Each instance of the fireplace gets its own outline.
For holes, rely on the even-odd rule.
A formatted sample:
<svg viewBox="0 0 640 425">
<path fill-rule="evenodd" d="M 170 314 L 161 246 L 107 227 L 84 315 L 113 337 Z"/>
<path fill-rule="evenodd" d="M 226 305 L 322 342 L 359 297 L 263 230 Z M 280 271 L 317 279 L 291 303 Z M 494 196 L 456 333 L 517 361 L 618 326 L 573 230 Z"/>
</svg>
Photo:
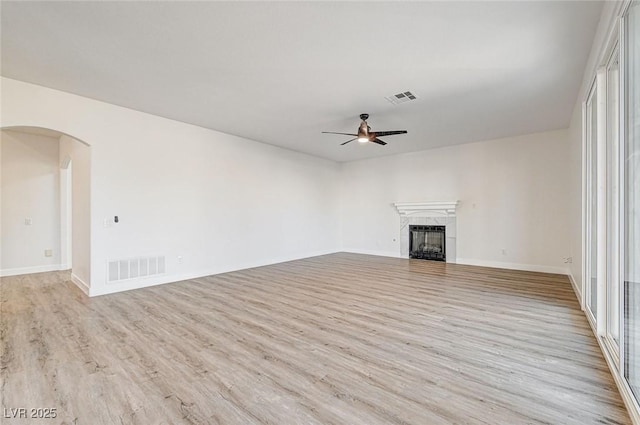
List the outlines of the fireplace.
<svg viewBox="0 0 640 425">
<path fill-rule="evenodd" d="M 393 203 L 400 216 L 399 237 L 400 258 L 414 258 L 438 260 L 449 263 L 457 263 L 457 224 L 456 213 L 458 201 L 426 201 L 422 202 L 415 202 Z M 421 243 L 433 245 L 426 234 L 422 236 L 416 235 L 414 241 L 414 235 L 421 226 L 423 232 L 427 231 L 441 232 L 442 245 L 440 253 L 433 252 L 437 250 L 427 246 L 427 250 L 419 249 Z M 412 229 L 415 225 L 416 231 Z M 418 239 L 424 237 L 424 240 Z"/>
<path fill-rule="evenodd" d="M 409 258 L 418 259 L 442 261 L 446 261 L 446 243 L 445 226 L 437 225 L 409 225 Z"/>
</svg>

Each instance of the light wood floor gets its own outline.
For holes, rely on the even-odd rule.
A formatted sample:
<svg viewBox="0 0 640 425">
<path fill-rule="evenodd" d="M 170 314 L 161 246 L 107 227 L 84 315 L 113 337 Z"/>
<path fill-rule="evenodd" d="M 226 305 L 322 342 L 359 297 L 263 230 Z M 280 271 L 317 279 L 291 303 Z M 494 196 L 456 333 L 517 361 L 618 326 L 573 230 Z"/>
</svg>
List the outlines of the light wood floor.
<svg viewBox="0 0 640 425">
<path fill-rule="evenodd" d="M 49 273 L 1 279 L 2 408 L 57 408 L 56 420 L 3 419 L 2 424 L 275 424 L 334 424 L 357 425 L 398 424 L 434 425 L 443 424 L 627 424 L 631 423 L 595 340 L 565 276 L 348 254 L 336 254 L 89 299 L 73 286 L 66 273 Z"/>
</svg>

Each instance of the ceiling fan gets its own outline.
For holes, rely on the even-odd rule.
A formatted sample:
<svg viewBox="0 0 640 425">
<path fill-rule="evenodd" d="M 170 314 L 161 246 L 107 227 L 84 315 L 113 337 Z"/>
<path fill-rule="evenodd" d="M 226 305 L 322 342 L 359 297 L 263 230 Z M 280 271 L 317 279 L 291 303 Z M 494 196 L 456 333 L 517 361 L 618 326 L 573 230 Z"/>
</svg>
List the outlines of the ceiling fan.
<svg viewBox="0 0 640 425">
<path fill-rule="evenodd" d="M 372 142 L 381 145 L 386 145 L 387 143 L 379 139 L 380 136 L 388 136 L 402 134 L 406 134 L 407 130 L 389 131 L 382 131 L 372 132 L 366 121 L 369 117 L 369 115 L 365 113 L 360 115 L 361 123 L 356 134 L 336 132 L 321 132 L 327 134 L 335 134 L 351 136 L 356 136 L 356 137 L 340 144 L 344 145 L 353 141 L 357 140 L 362 143 Z"/>
</svg>

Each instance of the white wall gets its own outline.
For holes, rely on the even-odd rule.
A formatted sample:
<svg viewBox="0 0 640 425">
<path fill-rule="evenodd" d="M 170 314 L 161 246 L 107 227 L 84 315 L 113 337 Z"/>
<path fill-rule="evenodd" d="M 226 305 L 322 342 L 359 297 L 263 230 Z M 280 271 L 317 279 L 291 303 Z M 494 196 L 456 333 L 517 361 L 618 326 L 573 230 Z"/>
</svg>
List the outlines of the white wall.
<svg viewBox="0 0 640 425">
<path fill-rule="evenodd" d="M 90 236 L 91 232 L 90 210 L 91 188 L 90 181 L 91 151 L 88 145 L 63 134 L 60 138 L 60 161 L 67 157 L 71 158 L 70 170 L 71 176 L 71 234 L 72 256 L 71 261 L 73 278 L 80 281 L 80 286 L 86 289 L 90 286 L 91 254 Z"/>
<path fill-rule="evenodd" d="M 2 133 L 0 130 L 0 270 L 2 270 L 3 247 L 2 240 L 3 225 L 2 224 L 2 215 L 3 205 L 2 198 L 3 200 L 2 191 Z M 1 106 L 0 109 L 1 112 Z"/>
<path fill-rule="evenodd" d="M 569 132 L 565 130 L 470 144 L 388 157 L 340 164 L 272 146 L 14 80 L 3 78 L 1 126 L 38 126 L 61 131 L 91 145 L 91 187 L 90 216 L 91 242 L 82 263 L 91 260 L 86 272 L 91 295 L 95 295 L 341 250 L 399 255 L 399 217 L 392 202 L 440 200 L 460 200 L 457 249 L 460 262 L 558 272 L 568 271 L 563 258 L 571 255 L 569 220 Z M 106 281 L 106 261 L 164 254 L 167 259 L 167 275 L 107 285 Z M 116 214 L 121 223 L 111 222 Z"/>
<path fill-rule="evenodd" d="M 2 209 L 0 213 L 2 224 L 1 240 L 2 250 L 0 273 L 4 275 L 55 270 L 59 269 L 60 261 L 60 241 L 58 140 L 52 137 L 8 131 L 1 131 L 0 143 L 2 152 L 1 161 L 1 183 Z M 46 257 L 44 252 L 48 249 L 52 250 L 52 257 Z M 27 217 L 33 221 L 31 225 L 24 224 Z"/>
<path fill-rule="evenodd" d="M 77 96 L 2 77 L 2 111 L 0 127 L 35 126 L 57 130 L 89 144 L 91 151 L 91 260 L 90 293 L 94 295 L 336 251 L 340 248 L 339 165 L 330 161 Z M 167 259 L 167 275 L 116 284 L 106 284 L 106 264 L 109 259 L 121 259 L 147 255 L 165 255 Z M 111 220 L 117 214 L 121 223 L 103 226 L 104 219 Z"/>
<path fill-rule="evenodd" d="M 342 164 L 343 242 L 344 250 L 398 256 L 400 252 L 399 241 L 400 218 L 392 203 L 399 202 L 440 201 L 460 200 L 457 216 L 457 262 L 511 268 L 567 273 L 568 267 L 563 258 L 570 255 L 570 235 L 568 230 L 569 148 L 567 129 L 512 138 L 482 142 Z"/>
</svg>

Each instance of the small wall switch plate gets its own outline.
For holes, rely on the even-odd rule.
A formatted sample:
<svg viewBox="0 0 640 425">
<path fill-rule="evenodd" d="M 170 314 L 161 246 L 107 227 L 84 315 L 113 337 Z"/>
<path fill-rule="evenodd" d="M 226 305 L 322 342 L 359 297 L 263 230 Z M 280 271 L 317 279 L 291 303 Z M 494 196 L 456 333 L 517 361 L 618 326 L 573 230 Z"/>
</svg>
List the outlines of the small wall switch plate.
<svg viewBox="0 0 640 425">
<path fill-rule="evenodd" d="M 45 249 L 45 257 L 52 257 L 53 255 L 53 251 L 51 249 L 47 249 L 46 251 Z"/>
<path fill-rule="evenodd" d="M 27 225 L 32 225 L 32 218 L 25 218 L 24 222 L 26 226 Z"/>
</svg>

